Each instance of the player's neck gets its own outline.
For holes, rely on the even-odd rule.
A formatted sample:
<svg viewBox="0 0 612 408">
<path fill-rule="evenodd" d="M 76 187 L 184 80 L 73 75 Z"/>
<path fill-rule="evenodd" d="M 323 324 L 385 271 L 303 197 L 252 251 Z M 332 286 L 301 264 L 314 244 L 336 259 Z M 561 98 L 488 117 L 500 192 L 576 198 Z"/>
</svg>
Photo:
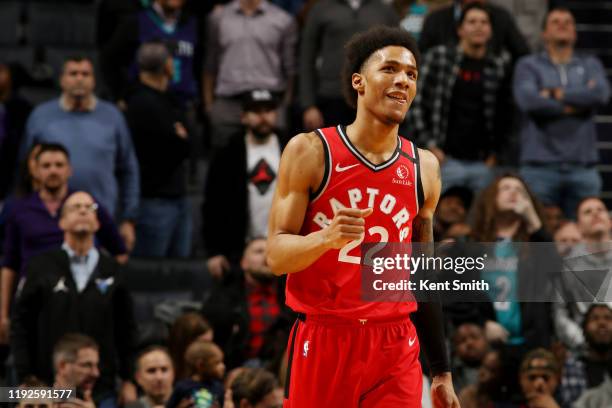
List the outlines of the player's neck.
<svg viewBox="0 0 612 408">
<path fill-rule="evenodd" d="M 355 121 L 347 127 L 347 135 L 351 142 L 359 149 L 374 153 L 382 153 L 394 150 L 396 149 L 399 124 L 392 124 L 384 123 L 371 115 L 366 115 L 358 111 Z"/>
</svg>

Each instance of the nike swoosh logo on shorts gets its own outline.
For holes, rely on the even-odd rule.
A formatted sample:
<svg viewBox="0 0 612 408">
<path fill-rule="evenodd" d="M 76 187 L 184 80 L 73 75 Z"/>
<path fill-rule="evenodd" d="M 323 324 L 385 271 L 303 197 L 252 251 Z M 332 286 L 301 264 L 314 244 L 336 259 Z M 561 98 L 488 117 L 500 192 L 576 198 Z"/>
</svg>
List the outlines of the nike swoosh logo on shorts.
<svg viewBox="0 0 612 408">
<path fill-rule="evenodd" d="M 415 342 L 417 338 L 416 336 L 412 338 L 409 338 L 409 345 L 410 347 L 413 346 L 413 345 Z"/>
<path fill-rule="evenodd" d="M 335 170 L 338 172 L 343 172 L 352 168 L 359 166 L 359 163 L 357 163 L 352 165 L 341 167 L 338 163 L 336 166 Z"/>
</svg>

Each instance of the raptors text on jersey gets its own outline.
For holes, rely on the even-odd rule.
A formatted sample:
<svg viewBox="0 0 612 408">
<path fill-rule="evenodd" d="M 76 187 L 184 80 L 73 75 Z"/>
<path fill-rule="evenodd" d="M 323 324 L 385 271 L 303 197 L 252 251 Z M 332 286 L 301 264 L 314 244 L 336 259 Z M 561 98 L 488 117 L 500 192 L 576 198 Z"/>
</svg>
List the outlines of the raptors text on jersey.
<svg viewBox="0 0 612 408">
<path fill-rule="evenodd" d="M 325 175 L 320 187 L 311 197 L 300 234 L 305 235 L 326 227 L 340 208 L 373 208 L 372 214 L 365 218 L 365 233 L 362 240 L 352 241 L 339 250 L 329 250 L 310 266 L 303 270 L 289 275 L 287 279 L 287 304 L 295 311 L 308 314 L 330 314 L 350 318 L 365 319 L 381 317 L 404 316 L 416 309 L 416 302 L 364 302 L 361 297 L 361 287 L 362 243 L 395 242 L 410 242 L 412 233 L 412 221 L 418 212 L 423 198 L 417 147 L 411 142 L 398 136 L 396 150 L 389 159 L 379 164 L 372 163 L 353 146 L 342 126 L 317 130 L 325 151 Z"/>
</svg>

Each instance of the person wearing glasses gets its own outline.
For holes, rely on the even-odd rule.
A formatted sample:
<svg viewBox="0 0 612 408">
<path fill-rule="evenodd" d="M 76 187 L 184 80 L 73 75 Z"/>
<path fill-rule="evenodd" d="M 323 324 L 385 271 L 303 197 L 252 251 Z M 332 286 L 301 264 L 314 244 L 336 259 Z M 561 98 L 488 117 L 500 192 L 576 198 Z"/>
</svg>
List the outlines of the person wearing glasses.
<svg viewBox="0 0 612 408">
<path fill-rule="evenodd" d="M 130 294 L 122 281 L 122 274 L 118 263 L 95 247 L 94 237 L 100 226 L 97 214 L 98 205 L 88 193 L 78 191 L 69 196 L 61 209 L 59 225 L 64 232 L 64 241 L 61 248 L 48 251 L 31 259 L 26 267 L 25 282 L 17 295 L 13 313 L 11 335 L 11 346 L 19 381 L 31 374 L 48 383 L 53 380 L 52 354 L 54 345 L 64 334 L 76 332 L 89 336 L 99 344 L 100 375 L 93 390 L 93 398 L 99 408 L 117 407 L 117 400 L 115 378 L 121 377 L 119 401 L 125 403 L 136 400 L 136 388 L 129 380 L 131 373 L 130 365 L 135 337 L 135 325 Z"/>
<path fill-rule="evenodd" d="M 53 363 L 55 374 L 55 380 L 52 387 L 59 390 L 65 390 L 69 389 L 74 391 L 66 400 L 66 405 L 71 404 L 77 408 L 96 408 L 92 396 L 92 391 L 99 377 L 99 347 L 95 340 L 88 336 L 77 333 L 68 333 L 63 336 L 54 347 L 53 354 Z M 58 404 L 58 408 L 62 408 L 62 404 Z"/>
<path fill-rule="evenodd" d="M 65 235 L 58 225 L 62 205 L 71 192 L 68 183 L 73 171 L 68 151 L 63 145 L 54 143 L 40 143 L 35 151 L 30 171 L 39 184 L 35 191 L 14 202 L 7 216 L 3 253 L 4 257 L 0 265 L 0 344 L 7 344 L 10 327 L 10 310 L 14 292 L 18 282 L 25 276 L 25 266 L 30 258 L 48 250 L 61 247 Z M 120 262 L 128 261 L 127 251 L 118 229 L 110 213 L 100 206 L 97 213 L 101 228 L 96 233 L 96 244 L 105 249 Z"/>
</svg>

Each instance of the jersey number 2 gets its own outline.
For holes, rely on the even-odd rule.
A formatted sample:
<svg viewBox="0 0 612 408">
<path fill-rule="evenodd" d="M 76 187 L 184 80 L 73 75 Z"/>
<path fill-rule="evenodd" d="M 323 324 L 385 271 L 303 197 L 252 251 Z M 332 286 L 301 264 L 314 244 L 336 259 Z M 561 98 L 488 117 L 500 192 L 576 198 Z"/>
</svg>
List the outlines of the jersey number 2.
<svg viewBox="0 0 612 408">
<path fill-rule="evenodd" d="M 388 241 L 389 235 L 388 230 L 381 226 L 374 226 L 368 229 L 368 232 L 371 236 L 376 235 L 380 235 L 379 243 L 372 246 L 366 253 L 364 257 L 364 264 L 371 265 L 372 263 L 371 259 L 374 254 L 384 248 Z M 365 235 L 360 238 L 362 239 L 351 241 L 339 250 L 338 261 L 355 264 L 361 264 L 361 257 L 354 255 L 349 255 L 349 252 L 356 248 L 363 242 Z"/>
</svg>

